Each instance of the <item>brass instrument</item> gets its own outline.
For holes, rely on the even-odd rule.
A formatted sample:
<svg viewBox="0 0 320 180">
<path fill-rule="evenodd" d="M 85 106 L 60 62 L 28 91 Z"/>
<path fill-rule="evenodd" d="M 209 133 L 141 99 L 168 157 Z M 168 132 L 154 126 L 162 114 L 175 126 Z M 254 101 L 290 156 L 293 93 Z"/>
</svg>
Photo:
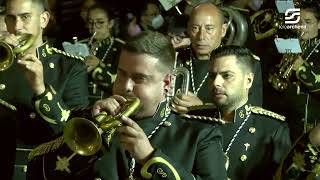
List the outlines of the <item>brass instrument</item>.
<svg viewBox="0 0 320 180">
<path fill-rule="evenodd" d="M 186 95 L 188 93 L 189 85 L 189 78 L 190 80 L 189 70 L 187 68 L 183 67 L 178 67 L 174 69 L 173 74 L 177 77 L 179 75 L 183 76 L 182 77 L 182 84 L 181 89 L 176 90 L 181 93 Z"/>
<path fill-rule="evenodd" d="M 93 155 L 99 151 L 102 145 L 102 136 L 107 137 L 107 143 L 109 144 L 114 133 L 117 127 L 123 126 L 120 120 L 121 116 L 125 116 L 127 117 L 134 113 L 140 104 L 140 100 L 135 97 L 126 97 L 127 101 L 118 114 L 114 116 L 103 113 L 95 117 L 93 122 L 84 118 L 79 117 L 70 119 L 66 124 L 64 130 L 63 137 L 65 142 L 70 149 L 75 153 L 84 156 L 88 156 Z"/>
<path fill-rule="evenodd" d="M 14 48 L 10 45 L 7 43 L 3 41 L 0 41 L 0 71 L 4 71 L 8 69 L 13 63 L 15 57 L 19 54 L 21 54 L 31 47 L 34 42 L 36 38 L 37 37 L 31 34 L 22 34 L 17 36 L 18 40 L 19 40 L 20 44 L 18 47 Z"/>
<path fill-rule="evenodd" d="M 313 46 L 313 44 L 303 43 L 301 47 L 302 47 L 303 52 L 302 54 L 294 54 L 292 53 L 284 54 L 282 59 L 280 63 L 275 67 L 277 67 L 277 71 L 269 74 L 268 81 L 272 86 L 274 89 L 280 92 L 285 92 L 283 91 L 287 90 L 288 86 L 291 82 L 290 81 L 290 77 L 291 77 L 294 70 L 293 68 L 296 60 L 300 55 L 303 56 L 305 53 L 307 48 Z M 304 34 L 303 31 L 300 35 L 300 37 Z"/>
<path fill-rule="evenodd" d="M 251 16 L 250 17 L 250 22 L 252 25 L 255 37 L 256 40 L 260 40 L 266 38 L 275 34 L 278 30 L 284 23 L 284 20 L 282 16 L 273 9 L 264 9 L 266 10 L 262 10 L 258 11 Z"/>
<path fill-rule="evenodd" d="M 294 63 L 297 57 L 297 55 L 293 54 L 285 54 L 282 59 L 280 63 L 280 64 L 277 65 L 278 71 L 273 73 L 270 73 L 268 78 L 268 82 L 271 83 L 272 87 L 276 90 L 280 92 L 285 92 L 283 91 L 287 90 L 288 86 L 290 83 L 290 78 L 292 74 L 293 70 Z"/>
<path fill-rule="evenodd" d="M 227 26 L 228 24 L 227 33 L 228 35 L 226 39 L 226 45 L 235 45 L 242 46 L 247 41 L 248 33 L 248 24 L 244 16 L 237 10 L 232 7 L 223 7 L 220 9 L 224 12 L 227 19 Z"/>
</svg>

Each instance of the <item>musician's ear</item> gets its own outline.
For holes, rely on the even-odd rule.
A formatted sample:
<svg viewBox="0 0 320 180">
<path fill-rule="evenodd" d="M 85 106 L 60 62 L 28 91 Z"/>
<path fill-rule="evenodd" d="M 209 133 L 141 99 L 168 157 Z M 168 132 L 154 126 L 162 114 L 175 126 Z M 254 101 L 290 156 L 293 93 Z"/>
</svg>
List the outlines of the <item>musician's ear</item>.
<svg viewBox="0 0 320 180">
<path fill-rule="evenodd" d="M 45 12 L 41 13 L 40 18 L 40 25 L 42 29 L 46 28 L 49 22 L 50 18 L 50 13 L 47 11 L 43 11 Z"/>
<path fill-rule="evenodd" d="M 108 28 L 111 30 L 114 25 L 114 19 L 111 19 L 108 23 Z"/>
</svg>

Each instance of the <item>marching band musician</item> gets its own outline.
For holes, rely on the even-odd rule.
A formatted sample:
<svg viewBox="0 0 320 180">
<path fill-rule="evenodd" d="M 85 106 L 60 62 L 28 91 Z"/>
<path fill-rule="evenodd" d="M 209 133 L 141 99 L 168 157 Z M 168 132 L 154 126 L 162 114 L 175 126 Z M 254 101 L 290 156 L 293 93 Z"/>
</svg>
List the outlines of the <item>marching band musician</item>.
<svg viewBox="0 0 320 180">
<path fill-rule="evenodd" d="M 202 3 L 194 8 L 189 19 L 187 30 L 191 40 L 191 45 L 187 48 L 179 50 L 177 66 L 182 66 L 187 68 L 190 72 L 190 77 L 191 81 L 188 94 L 186 95 L 175 95 L 172 102 L 172 109 L 177 112 L 182 113 L 186 113 L 189 107 L 209 103 L 213 103 L 208 92 L 208 67 L 210 63 L 210 54 L 215 51 L 216 48 L 222 46 L 222 40 L 225 36 L 227 31 L 227 25 L 225 22 L 222 10 L 218 7 L 210 3 Z M 256 80 L 255 80 L 252 92 L 249 96 L 254 96 L 253 100 L 255 105 L 262 105 L 262 82 L 260 62 L 255 62 L 255 70 Z"/>
<path fill-rule="evenodd" d="M 320 83 L 319 79 L 320 75 L 320 42 L 319 38 L 320 20 L 319 5 L 315 2 L 302 2 L 300 6 L 301 11 L 300 14 L 300 23 L 303 27 L 299 30 L 300 38 L 300 42 L 302 49 L 302 55 L 295 57 L 293 65 L 293 70 L 288 88 L 284 93 L 283 100 L 280 102 L 278 101 L 274 104 L 277 108 L 277 112 L 285 113 L 285 116 L 289 119 L 288 123 L 290 128 L 291 134 L 293 140 L 297 139 L 300 135 L 308 131 L 316 125 L 320 119 L 318 110 L 320 106 Z"/>
<path fill-rule="evenodd" d="M 111 13 L 109 9 L 107 9 L 106 5 L 97 3 L 88 9 L 87 18 L 87 25 L 89 29 L 89 32 L 92 36 L 88 43 L 90 47 L 91 51 L 91 55 L 85 58 L 85 62 L 88 68 L 87 70 L 89 74 L 89 95 L 90 104 L 92 104 L 96 101 L 109 96 L 112 94 L 112 83 L 115 81 L 117 65 L 121 47 L 124 43 L 124 41 L 114 37 L 112 29 L 114 24 L 114 20 Z"/>
<path fill-rule="evenodd" d="M 134 179 L 152 179 L 189 180 L 200 179 L 205 180 L 226 179 L 225 159 L 221 148 L 221 133 L 216 127 L 217 122 L 201 122 L 194 119 L 182 118 L 170 110 L 166 95 L 170 87 L 175 54 L 173 47 L 169 39 L 165 36 L 156 32 L 145 31 L 130 40 L 124 45 L 120 55 L 117 77 L 113 87 L 114 95 L 96 102 L 92 110 L 95 115 L 104 111 L 115 116 L 126 103 L 128 96 L 138 97 L 140 101 L 140 106 L 131 118 L 122 116 L 120 120 L 123 125 L 117 128 L 117 132 L 112 138 L 109 147 L 105 143 L 106 151 L 95 163 L 96 176 L 103 180 Z M 30 163 L 29 178 L 38 180 L 46 178 L 51 179 L 90 179 L 84 174 L 92 169 L 94 161 L 89 157 L 83 164 L 84 168 L 77 168 L 80 164 L 76 156 L 66 163 L 70 166 L 61 169 L 56 166 L 57 157 L 64 158 L 59 154 L 55 154 L 61 150 L 40 154 L 35 150 L 35 155 Z M 51 146 L 57 142 L 53 142 L 46 145 Z"/>
<path fill-rule="evenodd" d="M 89 104 L 88 100 L 87 77 L 85 66 L 83 63 L 75 59 L 68 57 L 68 54 L 51 47 L 45 42 L 43 42 L 43 32 L 49 22 L 50 14 L 46 0 L 11 0 L 6 2 L 6 11 L 5 20 L 9 34 L 3 37 L 3 41 L 15 48 L 22 48 L 17 37 L 27 34 L 31 34 L 32 43 L 29 48 L 15 57 L 10 67 L 0 72 L 0 97 L 2 101 L 0 118 L 14 124 L 12 130 L 9 126 L 5 130 L 9 135 L 17 138 L 12 140 L 16 143 L 16 155 L 14 175 L 13 179 L 25 179 L 27 160 L 28 153 L 37 145 L 55 138 L 61 131 L 63 127 L 63 123 L 67 120 L 71 109 L 85 107 Z M 1 57 L 5 61 L 10 59 L 5 57 Z M 2 50 L 1 53 L 6 53 Z"/>
<path fill-rule="evenodd" d="M 216 107 L 215 109 L 209 109 L 205 106 L 200 106 L 195 110 L 188 113 L 189 117 L 198 116 L 202 116 L 202 120 L 209 117 L 221 119 L 227 123 L 220 125 L 223 136 L 223 148 L 225 153 L 229 159 L 229 166 L 227 170 L 228 177 L 232 180 L 253 180 L 260 179 L 271 180 L 282 159 L 290 149 L 291 144 L 288 127 L 284 121 L 285 117 L 257 106 L 252 105 L 250 102 L 249 89 L 251 88 L 254 79 L 253 68 L 254 59 L 250 51 L 246 48 L 242 48 L 238 46 L 225 46 L 222 48 L 217 49 L 215 53 L 211 55 L 211 63 L 209 69 L 209 87 L 212 99 Z"/>
</svg>

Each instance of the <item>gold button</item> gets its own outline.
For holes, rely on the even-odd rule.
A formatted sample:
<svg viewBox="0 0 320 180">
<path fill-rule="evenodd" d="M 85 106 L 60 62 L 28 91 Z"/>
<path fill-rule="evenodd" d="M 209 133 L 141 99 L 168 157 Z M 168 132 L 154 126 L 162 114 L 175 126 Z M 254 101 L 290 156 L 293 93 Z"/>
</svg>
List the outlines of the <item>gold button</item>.
<svg viewBox="0 0 320 180">
<path fill-rule="evenodd" d="M 46 54 L 45 49 L 42 49 L 42 56 L 45 57 L 46 57 Z"/>
<path fill-rule="evenodd" d="M 30 113 L 29 117 L 33 119 L 37 116 L 36 115 L 33 111 L 32 113 Z"/>
<path fill-rule="evenodd" d="M 0 84 L 0 90 L 4 90 L 6 87 L 6 85 L 4 84 Z"/>
<path fill-rule="evenodd" d="M 247 160 L 247 156 L 245 155 L 241 155 L 240 160 L 242 161 L 246 161 Z"/>
<path fill-rule="evenodd" d="M 43 109 L 44 107 L 45 111 L 49 112 L 50 110 L 50 108 L 48 104 L 43 104 Z"/>
<path fill-rule="evenodd" d="M 253 134 L 254 132 L 255 134 L 256 130 L 254 127 L 250 127 L 249 130 L 249 132 Z"/>
<path fill-rule="evenodd" d="M 27 171 L 27 166 L 26 165 L 22 167 L 24 168 L 22 170 L 25 174 Z"/>
<path fill-rule="evenodd" d="M 239 114 L 240 118 L 244 118 L 244 114 L 243 110 L 240 110 Z"/>
<path fill-rule="evenodd" d="M 163 125 L 167 127 L 170 127 L 172 125 L 171 122 L 167 121 L 165 121 Z"/>
<path fill-rule="evenodd" d="M 55 63 L 50 62 L 49 65 L 50 68 L 53 69 L 55 65 L 53 64 Z"/>
</svg>

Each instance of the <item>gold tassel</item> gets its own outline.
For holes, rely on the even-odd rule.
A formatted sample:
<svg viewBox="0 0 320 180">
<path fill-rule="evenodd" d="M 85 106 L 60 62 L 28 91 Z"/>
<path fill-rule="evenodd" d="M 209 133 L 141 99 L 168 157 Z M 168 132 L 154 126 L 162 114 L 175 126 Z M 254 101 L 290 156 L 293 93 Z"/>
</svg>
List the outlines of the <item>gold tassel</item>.
<svg viewBox="0 0 320 180">
<path fill-rule="evenodd" d="M 64 141 L 64 140 L 63 136 L 60 137 L 54 140 L 40 145 L 34 149 L 29 153 L 28 158 L 29 161 L 33 159 L 34 157 L 49 153 L 50 152 L 52 152 L 56 150 L 63 145 Z"/>
</svg>

